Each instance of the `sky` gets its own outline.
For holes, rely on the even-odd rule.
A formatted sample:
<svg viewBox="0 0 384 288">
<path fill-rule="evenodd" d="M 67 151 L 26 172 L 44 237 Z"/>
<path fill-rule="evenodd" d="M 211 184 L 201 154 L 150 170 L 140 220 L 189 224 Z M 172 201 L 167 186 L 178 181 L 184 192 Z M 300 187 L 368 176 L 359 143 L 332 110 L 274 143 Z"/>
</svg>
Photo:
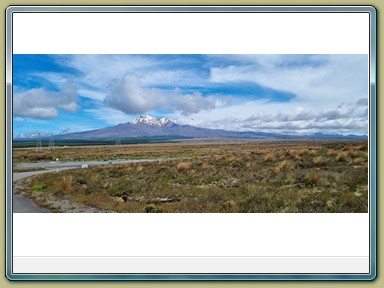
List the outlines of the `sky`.
<svg viewBox="0 0 384 288">
<path fill-rule="evenodd" d="M 28 55 L 14 54 L 13 59 L 13 125 L 14 137 L 29 137 L 38 135 L 60 134 L 98 129 L 131 121 L 141 115 L 169 118 L 179 124 L 234 131 L 254 131 L 304 135 L 315 133 L 368 135 L 368 55 L 294 55 L 259 54 L 255 55 L 181 55 Z"/>
</svg>

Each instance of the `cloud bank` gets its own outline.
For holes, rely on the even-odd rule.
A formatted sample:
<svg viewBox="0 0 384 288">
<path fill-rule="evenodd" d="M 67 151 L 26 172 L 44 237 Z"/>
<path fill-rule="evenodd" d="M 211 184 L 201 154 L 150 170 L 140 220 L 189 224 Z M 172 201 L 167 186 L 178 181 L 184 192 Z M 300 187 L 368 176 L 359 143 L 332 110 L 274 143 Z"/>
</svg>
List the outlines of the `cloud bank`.
<svg viewBox="0 0 384 288">
<path fill-rule="evenodd" d="M 14 115 L 40 119 L 61 119 L 70 112 L 94 127 L 100 128 L 132 120 L 139 114 L 147 114 L 174 119 L 178 122 L 202 127 L 241 131 L 289 132 L 302 134 L 315 132 L 351 134 L 368 134 L 368 55 L 47 55 L 43 58 L 35 54 L 37 66 L 28 73 L 23 70 L 14 71 L 20 82 L 20 89 L 14 89 Z M 24 68 L 23 60 L 30 60 L 34 58 L 19 56 Z M 50 63 L 40 69 L 41 59 Z"/>
<path fill-rule="evenodd" d="M 144 87 L 141 80 L 137 75 L 129 74 L 122 78 L 120 82 L 114 87 L 110 95 L 105 98 L 104 102 L 111 107 L 127 114 L 133 114 L 133 115 L 145 113 L 151 111 L 160 109 L 167 112 L 179 111 L 183 115 L 188 115 L 199 112 L 203 110 L 209 110 L 213 109 L 222 102 L 228 102 L 228 99 L 220 99 L 214 96 L 204 96 L 198 92 L 182 95 L 178 89 L 176 89 L 167 93 L 159 89 Z"/>
<path fill-rule="evenodd" d="M 13 110 L 14 116 L 29 117 L 41 119 L 49 119 L 58 117 L 59 113 L 58 109 L 62 109 L 69 112 L 74 112 L 78 110 L 76 88 L 70 85 L 65 85 L 61 91 L 50 91 L 43 88 L 36 88 L 27 90 L 13 95 Z"/>
</svg>

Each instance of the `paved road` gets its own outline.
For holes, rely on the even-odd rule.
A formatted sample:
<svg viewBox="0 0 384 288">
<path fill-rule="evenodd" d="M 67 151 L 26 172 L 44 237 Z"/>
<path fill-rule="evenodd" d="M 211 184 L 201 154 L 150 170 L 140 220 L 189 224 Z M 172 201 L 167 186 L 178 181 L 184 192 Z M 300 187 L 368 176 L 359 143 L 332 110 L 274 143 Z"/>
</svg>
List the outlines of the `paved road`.
<svg viewBox="0 0 384 288">
<path fill-rule="evenodd" d="M 81 168 L 83 165 L 94 166 L 109 165 L 113 165 L 127 163 L 149 162 L 177 160 L 182 158 L 160 158 L 156 159 L 139 159 L 123 160 L 101 161 L 68 162 L 64 162 L 26 163 L 21 163 L 17 164 L 15 168 L 21 170 L 35 169 L 44 168 L 48 170 L 13 173 L 13 181 L 32 176 L 45 173 L 50 173 L 58 171 L 77 168 Z M 13 213 L 48 213 L 52 212 L 48 209 L 37 206 L 33 201 L 28 198 L 16 193 L 15 189 L 13 187 Z"/>
<path fill-rule="evenodd" d="M 160 161 L 167 161 L 183 159 L 183 158 L 178 157 L 176 158 L 167 158 L 145 159 L 124 159 L 105 161 L 86 161 L 78 162 L 74 161 L 70 162 L 50 162 L 28 163 L 21 163 L 17 164 L 15 168 L 22 170 L 34 169 L 45 168 L 49 169 L 54 168 L 69 168 L 67 167 L 76 168 L 80 168 L 84 165 L 88 165 L 88 167 L 94 166 L 111 165 L 130 163 L 153 162 Z"/>
<path fill-rule="evenodd" d="M 14 187 L 13 190 L 13 212 L 16 213 L 48 213 L 52 212 L 49 209 L 40 207 L 36 205 L 33 201 L 28 198 L 16 193 L 17 192 Z M 36 171 L 16 173 L 13 173 L 13 181 L 32 176 L 45 173 L 56 172 L 57 170 L 55 169 L 53 170 L 48 170 Z M 64 170 L 69 169 L 71 168 L 62 168 L 58 170 Z"/>
</svg>

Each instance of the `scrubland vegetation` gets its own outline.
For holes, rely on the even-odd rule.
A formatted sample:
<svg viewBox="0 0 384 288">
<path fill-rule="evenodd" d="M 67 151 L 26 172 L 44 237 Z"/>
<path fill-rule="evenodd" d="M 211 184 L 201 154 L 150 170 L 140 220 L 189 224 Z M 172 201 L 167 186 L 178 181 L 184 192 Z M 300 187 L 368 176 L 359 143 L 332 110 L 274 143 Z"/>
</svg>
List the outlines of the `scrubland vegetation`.
<svg viewBox="0 0 384 288">
<path fill-rule="evenodd" d="M 13 148 L 13 163 L 28 162 L 46 162 L 59 160 L 60 161 L 82 161 L 97 160 L 104 161 L 116 159 L 142 159 L 165 158 L 183 157 L 188 156 L 193 157 L 205 155 L 209 149 L 209 145 L 197 145 L 194 143 L 172 144 L 174 143 L 166 143 L 162 144 L 146 144 L 124 145 L 119 148 L 114 145 L 104 146 L 59 146 L 52 148 L 44 147 L 38 151 L 36 148 Z"/>
<path fill-rule="evenodd" d="M 268 212 L 339 212 L 343 213 L 360 212 L 368 212 L 368 147 L 366 142 L 331 142 L 327 143 L 271 142 L 240 142 L 238 143 L 223 143 L 163 144 L 124 146 L 118 152 L 115 147 L 59 148 L 55 151 L 36 153 L 45 159 L 56 156 L 48 153 L 58 153 L 62 159 L 69 160 L 128 158 L 190 157 L 190 159 L 144 163 L 133 163 L 63 171 L 36 176 L 31 179 L 24 180 L 25 191 L 31 198 L 38 199 L 41 206 L 55 199 L 65 199 L 107 211 L 151 213 L 162 212 L 183 213 L 200 212 L 221 212 L 251 213 Z M 36 161 L 36 155 L 17 149 L 14 153 L 16 161 Z M 66 211 L 55 208 L 59 212 Z"/>
</svg>

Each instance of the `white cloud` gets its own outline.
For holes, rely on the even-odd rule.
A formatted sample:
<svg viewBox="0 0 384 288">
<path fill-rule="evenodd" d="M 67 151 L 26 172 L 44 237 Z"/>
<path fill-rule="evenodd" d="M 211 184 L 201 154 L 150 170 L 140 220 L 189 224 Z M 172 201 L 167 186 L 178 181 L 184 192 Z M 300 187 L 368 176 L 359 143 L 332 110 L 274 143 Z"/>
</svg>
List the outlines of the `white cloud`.
<svg viewBox="0 0 384 288">
<path fill-rule="evenodd" d="M 158 109 L 162 109 L 169 112 L 174 111 L 180 111 L 183 115 L 187 115 L 197 113 L 202 110 L 211 110 L 224 101 L 212 96 L 203 96 L 198 92 L 191 94 L 180 94 L 177 89 L 167 95 L 159 89 L 143 87 L 141 79 L 135 75 L 129 74 L 124 77 L 121 80 L 112 91 L 112 93 L 106 97 L 104 102 L 111 107 L 128 114 L 140 114 L 149 112 Z M 228 102 L 228 99 L 223 100 Z"/>
<path fill-rule="evenodd" d="M 317 132 L 340 134 L 358 134 L 362 135 L 368 133 L 368 120 L 365 114 L 367 109 L 354 103 L 341 104 L 334 108 L 332 104 L 327 107 L 320 107 L 304 105 L 298 107 L 296 103 L 273 103 L 262 101 L 251 101 L 245 103 L 227 107 L 221 107 L 211 111 L 202 111 L 187 117 L 179 113 L 174 113 L 172 116 L 181 124 L 186 124 L 214 129 L 220 129 L 236 131 L 249 131 L 270 132 L 298 134 L 307 134 Z"/>
<path fill-rule="evenodd" d="M 156 61 L 139 55 L 67 55 L 65 56 L 57 56 L 56 59 L 59 63 L 77 70 L 81 74 L 78 78 L 78 84 L 99 89 L 103 92 L 108 91 L 114 80 L 118 80 L 126 74 L 138 73 L 136 72 L 156 65 Z"/>
<path fill-rule="evenodd" d="M 164 106 L 164 97 L 158 89 L 148 88 L 144 88 L 141 84 L 139 78 L 133 75 L 127 74 L 120 82 L 105 99 L 105 103 L 114 108 L 124 112 L 128 114 L 137 114 L 144 113 L 151 110 Z"/>
<path fill-rule="evenodd" d="M 54 91 L 49 91 L 43 88 L 36 88 L 17 93 L 13 95 L 13 112 L 15 116 L 29 117 L 45 119 L 54 118 L 58 116 L 58 107 L 69 112 L 75 112 L 78 108 L 76 101 L 77 99 L 75 88 L 69 84 L 66 84 L 60 92 Z"/>
<path fill-rule="evenodd" d="M 78 92 L 79 95 L 83 97 L 99 101 L 104 101 L 106 94 L 102 92 L 97 91 L 88 89 L 79 89 Z"/>
<path fill-rule="evenodd" d="M 201 86 L 206 83 L 208 79 L 190 70 L 174 69 L 176 70 L 165 70 L 160 67 L 150 71 L 147 70 L 140 75 L 143 85 L 148 86 L 165 85 L 174 86 L 180 86 L 197 85 Z"/>
<path fill-rule="evenodd" d="M 223 67 L 211 67 L 211 82 L 218 83 L 239 82 L 243 81 L 248 82 L 253 82 L 263 86 L 277 90 L 290 92 L 297 95 L 297 101 L 309 103 L 323 103 L 327 101 L 333 101 L 342 102 L 367 97 L 368 93 L 368 68 L 367 55 L 330 55 L 319 55 L 308 58 L 308 63 L 298 60 L 298 57 L 288 57 L 291 55 L 254 55 L 246 55 L 246 60 L 253 59 L 246 64 L 231 65 Z"/>
<path fill-rule="evenodd" d="M 204 97 L 199 93 L 193 93 L 195 94 L 182 95 L 178 97 L 175 97 L 175 100 L 173 104 L 173 105 L 178 108 L 175 109 L 182 111 L 180 112 L 185 115 L 189 115 L 195 113 L 197 113 L 202 110 L 209 110 L 215 108 L 217 100 L 212 96 Z"/>
<path fill-rule="evenodd" d="M 91 114 L 90 118 L 95 118 L 99 120 L 101 120 L 110 125 L 115 125 L 128 122 L 132 120 L 133 120 L 134 117 L 128 115 L 123 112 L 120 111 L 106 106 L 101 106 L 94 109 L 84 109 L 84 112 Z"/>
</svg>

